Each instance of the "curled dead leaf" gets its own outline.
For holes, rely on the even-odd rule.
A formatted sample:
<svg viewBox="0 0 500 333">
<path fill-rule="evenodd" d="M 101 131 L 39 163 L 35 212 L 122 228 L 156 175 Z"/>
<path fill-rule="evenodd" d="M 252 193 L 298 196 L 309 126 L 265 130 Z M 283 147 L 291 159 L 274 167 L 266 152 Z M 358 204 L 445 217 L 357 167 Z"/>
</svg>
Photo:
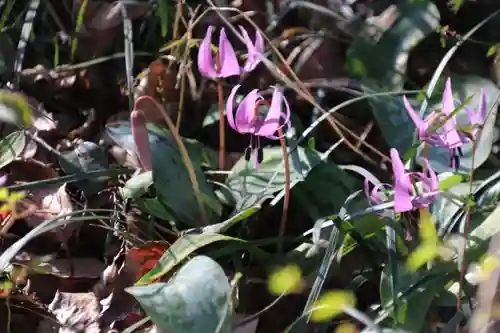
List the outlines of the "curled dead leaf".
<svg viewBox="0 0 500 333">
<path fill-rule="evenodd" d="M 99 301 L 93 293 L 72 293 L 60 292 L 58 291 L 49 306 L 49 311 L 54 315 L 61 325 L 57 333 L 75 333 L 79 332 L 94 333 L 100 333 L 99 321 L 101 309 Z"/>
<path fill-rule="evenodd" d="M 18 204 L 18 211 L 22 213 L 23 217 L 29 226 L 34 227 L 38 226 L 41 222 L 73 212 L 73 205 L 69 195 L 66 190 L 66 184 L 59 186 L 50 186 L 43 188 L 38 188 L 33 190 L 22 200 Z M 25 161 L 14 161 L 10 168 L 12 181 L 20 183 L 37 181 L 51 179 L 55 178 L 57 175 L 54 169 L 49 165 L 32 159 Z M 62 242 L 66 242 L 76 229 L 79 224 L 72 223 L 51 232 L 57 235 L 58 240 Z M 2 231 L 6 233 L 5 227 Z"/>
<path fill-rule="evenodd" d="M 24 217 L 26 222 L 32 227 L 36 227 L 41 223 L 47 220 L 71 213 L 73 210 L 73 205 L 69 196 L 66 190 L 66 184 L 59 187 L 51 187 L 43 189 L 34 190 L 24 201 L 34 205 L 38 208 L 31 214 Z M 54 231 L 61 242 L 67 242 L 77 227 L 74 222 Z"/>
</svg>

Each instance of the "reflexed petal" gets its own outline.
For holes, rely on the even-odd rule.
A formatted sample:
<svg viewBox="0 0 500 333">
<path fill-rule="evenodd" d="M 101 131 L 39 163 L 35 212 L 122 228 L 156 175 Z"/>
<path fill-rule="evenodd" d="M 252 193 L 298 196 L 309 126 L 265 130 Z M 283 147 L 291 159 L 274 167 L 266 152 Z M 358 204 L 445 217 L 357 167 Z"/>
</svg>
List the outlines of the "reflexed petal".
<svg viewBox="0 0 500 333">
<path fill-rule="evenodd" d="M 395 208 L 394 209 L 396 213 L 408 211 L 413 208 L 411 201 L 412 186 L 410 178 L 408 174 L 405 170 L 404 165 L 397 150 L 391 147 L 390 153 L 393 172 L 394 178 L 394 204 Z"/>
<path fill-rule="evenodd" d="M 365 178 L 364 181 L 364 192 L 365 196 L 368 200 L 371 205 L 371 203 L 370 188 L 369 190 L 370 184 L 371 182 L 367 179 L 369 178 Z"/>
<path fill-rule="evenodd" d="M 219 48 L 218 53 L 220 64 L 219 77 L 227 77 L 241 74 L 240 73 L 240 69 L 236 55 L 234 50 L 228 39 L 224 28 L 222 28 L 220 33 L 219 42 Z"/>
<path fill-rule="evenodd" d="M 0 177 L 0 186 L 4 186 L 7 181 L 7 175 L 5 174 L 1 176 Z"/>
<path fill-rule="evenodd" d="M 264 53 L 264 41 L 260 33 L 256 30 L 255 39 L 255 43 L 253 43 L 249 36 L 247 31 L 243 27 L 239 26 L 240 30 L 245 41 L 247 49 L 247 60 L 243 68 L 244 72 L 249 72 L 256 68 L 256 66 L 261 62 L 258 55 Z"/>
<path fill-rule="evenodd" d="M 384 202 L 384 199 L 382 198 L 382 194 L 385 188 L 391 188 L 393 187 L 388 184 L 384 183 L 380 183 L 380 184 L 375 185 L 371 192 L 371 198 L 375 203 L 380 204 Z"/>
<path fill-rule="evenodd" d="M 255 133 L 256 129 L 255 126 L 257 114 L 256 116 L 256 101 L 261 98 L 258 93 L 258 89 L 254 89 L 242 100 L 237 109 L 235 117 L 235 124 L 236 130 L 240 133 Z"/>
<path fill-rule="evenodd" d="M 268 112 L 264 120 L 259 127 L 255 133 L 256 135 L 263 136 L 273 136 L 280 126 L 280 119 L 281 113 L 282 103 L 284 99 L 283 95 L 279 89 L 275 88 L 273 94 L 271 104 L 269 108 Z"/>
<path fill-rule="evenodd" d="M 403 94 L 403 100 L 405 108 L 407 111 L 410 117 L 414 123 L 417 129 L 421 140 L 425 138 L 427 134 L 428 126 L 426 122 L 420 118 L 419 114 L 414 110 L 412 106 L 409 102 L 407 98 Z"/>
<path fill-rule="evenodd" d="M 226 101 L 225 111 L 227 120 L 230 127 L 237 131 L 237 128 L 235 123 L 234 116 L 233 112 L 234 108 L 236 94 L 238 90 L 241 85 L 237 85 L 232 88 L 232 89 Z"/>
<path fill-rule="evenodd" d="M 454 104 L 451 86 L 451 80 L 452 79 L 448 78 L 445 84 L 445 88 L 443 93 L 442 104 L 442 112 L 447 115 L 451 114 L 453 112 L 454 108 Z"/>
<path fill-rule="evenodd" d="M 215 69 L 213 57 L 211 50 L 211 39 L 213 30 L 213 26 L 209 26 L 206 32 L 206 34 L 201 44 L 200 45 L 197 59 L 199 72 L 203 76 L 211 78 L 216 78 L 218 75 Z"/>
</svg>

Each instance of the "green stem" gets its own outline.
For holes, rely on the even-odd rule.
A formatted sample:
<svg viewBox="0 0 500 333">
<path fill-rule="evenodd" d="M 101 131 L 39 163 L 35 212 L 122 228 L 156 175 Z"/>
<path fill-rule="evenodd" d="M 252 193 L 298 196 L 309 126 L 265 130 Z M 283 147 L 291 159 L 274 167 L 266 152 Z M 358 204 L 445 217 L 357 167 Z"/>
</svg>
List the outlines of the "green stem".
<svg viewBox="0 0 500 333">
<path fill-rule="evenodd" d="M 462 261 L 460 264 L 460 273 L 459 288 L 457 296 L 457 304 L 456 308 L 457 312 L 460 311 L 461 306 L 462 302 L 462 293 L 463 285 L 465 277 L 466 266 L 466 250 L 468 242 L 468 235 L 470 231 L 471 211 L 471 206 L 468 202 L 466 205 L 466 220 L 464 234 L 465 242 L 464 240 L 462 255 Z M 473 176 L 475 160 L 476 143 L 475 140 L 472 140 L 472 148 L 471 167 L 469 173 L 469 195 L 472 195 L 473 189 Z M 457 333 L 458 331 L 458 324 L 457 326 Z"/>
</svg>

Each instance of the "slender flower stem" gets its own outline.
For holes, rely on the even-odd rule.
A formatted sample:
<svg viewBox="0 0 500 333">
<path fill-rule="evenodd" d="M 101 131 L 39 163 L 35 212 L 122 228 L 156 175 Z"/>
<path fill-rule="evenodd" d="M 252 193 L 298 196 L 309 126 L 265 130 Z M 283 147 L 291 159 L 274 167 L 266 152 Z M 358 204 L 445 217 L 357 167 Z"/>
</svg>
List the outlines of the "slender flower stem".
<svg viewBox="0 0 500 333">
<path fill-rule="evenodd" d="M 287 150 L 286 139 L 281 128 L 278 129 L 280 139 L 280 143 L 282 148 L 282 152 L 284 160 L 285 182 L 284 195 L 283 208 L 280 225 L 278 244 L 278 254 L 281 255 L 283 250 L 283 242 L 286 226 L 289 205 L 290 195 L 290 185 L 291 181 L 290 176 L 290 171 L 289 158 Z"/>
<path fill-rule="evenodd" d="M 471 209 L 472 208 L 470 204 L 469 199 L 466 205 L 466 220 L 464 234 L 464 242 L 462 252 L 462 261 L 460 265 L 460 271 L 459 288 L 457 296 L 457 304 L 456 308 L 457 312 L 460 311 L 461 306 L 462 302 L 462 293 L 463 285 L 465 277 L 466 263 L 466 255 L 465 257 L 468 241 L 468 236 L 470 231 Z M 469 192 L 472 196 L 473 186 L 473 176 L 475 160 L 476 143 L 475 140 L 472 140 L 472 148 L 471 167 L 469 173 Z M 457 323 L 457 332 L 459 331 L 459 327 Z"/>
<path fill-rule="evenodd" d="M 218 79 L 217 83 L 218 91 L 218 95 L 219 113 L 220 117 L 219 124 L 219 169 L 224 170 L 225 162 L 225 124 L 224 109 L 224 105 L 223 86 L 222 79 Z"/>
</svg>

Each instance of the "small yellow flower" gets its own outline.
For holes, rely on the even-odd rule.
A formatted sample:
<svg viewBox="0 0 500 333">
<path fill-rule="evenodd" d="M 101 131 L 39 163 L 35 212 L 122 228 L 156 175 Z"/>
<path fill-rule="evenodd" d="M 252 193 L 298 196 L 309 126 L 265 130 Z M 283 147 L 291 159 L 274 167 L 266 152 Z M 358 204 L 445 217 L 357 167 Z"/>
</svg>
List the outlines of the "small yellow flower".
<svg viewBox="0 0 500 333">
<path fill-rule="evenodd" d="M 481 280 L 488 280 L 492 272 L 499 267 L 500 267 L 500 258 L 497 257 L 490 254 L 485 254 L 480 260 L 480 276 Z"/>
<path fill-rule="evenodd" d="M 302 275 L 301 271 L 299 267 L 295 265 L 288 265 L 281 268 L 272 273 L 268 281 L 268 288 L 271 293 L 275 295 L 289 294 L 301 290 L 303 285 Z"/>
<path fill-rule="evenodd" d="M 356 303 L 356 299 L 353 293 L 349 291 L 343 290 L 332 290 L 324 293 L 313 305 L 311 311 L 311 320 L 315 322 L 320 322 L 327 321 L 334 317 L 343 313 L 345 307 L 354 307 Z"/>
<path fill-rule="evenodd" d="M 342 323 L 335 329 L 335 333 L 357 333 L 358 331 L 357 327 L 354 324 L 350 323 Z"/>
<path fill-rule="evenodd" d="M 20 200 L 21 200 L 25 197 L 25 193 L 23 192 L 15 192 L 9 193 L 8 189 L 4 187 L 3 187 L 1 188 L 0 189 L 0 201 L 2 201 L 5 203 L 0 206 L 0 213 L 4 213 L 12 211 L 12 212 L 16 212 L 16 203 Z"/>
</svg>

